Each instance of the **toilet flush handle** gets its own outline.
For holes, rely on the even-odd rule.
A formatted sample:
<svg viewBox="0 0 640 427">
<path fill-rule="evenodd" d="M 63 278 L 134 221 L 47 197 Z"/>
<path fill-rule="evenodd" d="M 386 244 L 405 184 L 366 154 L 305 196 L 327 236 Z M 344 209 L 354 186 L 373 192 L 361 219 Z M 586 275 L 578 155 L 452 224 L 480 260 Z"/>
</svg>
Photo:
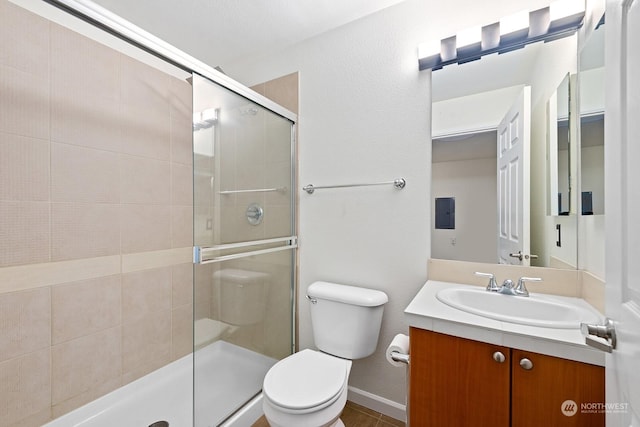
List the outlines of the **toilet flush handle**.
<svg viewBox="0 0 640 427">
<path fill-rule="evenodd" d="M 308 295 L 306 295 L 306 297 L 312 304 L 316 304 L 317 303 L 317 299 L 313 298 Z"/>
</svg>

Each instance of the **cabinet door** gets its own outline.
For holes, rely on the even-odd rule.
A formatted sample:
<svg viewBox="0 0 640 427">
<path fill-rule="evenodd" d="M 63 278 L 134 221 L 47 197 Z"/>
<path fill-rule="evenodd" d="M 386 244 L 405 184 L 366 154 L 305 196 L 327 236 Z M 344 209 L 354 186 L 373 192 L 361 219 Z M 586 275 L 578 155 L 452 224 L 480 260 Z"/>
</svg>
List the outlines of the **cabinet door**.
<svg viewBox="0 0 640 427">
<path fill-rule="evenodd" d="M 509 426 L 509 404 L 510 354 L 508 348 L 455 337 L 410 327 L 409 403 L 409 422 L 412 427 L 432 426 L 437 427 L 483 426 L 494 427 Z M 496 352 L 500 352 L 505 360 L 501 363 L 493 359 Z"/>
<path fill-rule="evenodd" d="M 519 350 L 512 350 L 512 427 L 565 426 L 588 427 L 605 425 L 605 415 L 600 406 L 605 403 L 605 376 L 603 367 L 553 357 Z M 525 359 L 532 363 L 527 363 Z"/>
</svg>

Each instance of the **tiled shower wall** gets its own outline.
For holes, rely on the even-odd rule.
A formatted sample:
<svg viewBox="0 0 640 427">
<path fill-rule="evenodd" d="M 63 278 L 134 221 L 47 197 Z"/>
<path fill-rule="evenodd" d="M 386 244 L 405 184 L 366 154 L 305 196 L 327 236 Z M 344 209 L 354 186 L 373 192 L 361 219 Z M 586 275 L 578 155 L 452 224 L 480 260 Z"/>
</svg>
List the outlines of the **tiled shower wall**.
<svg viewBox="0 0 640 427">
<path fill-rule="evenodd" d="M 22 9 L 5 0 L 0 0 L 0 426 L 38 426 L 192 351 L 192 208 L 191 85 Z"/>
</svg>

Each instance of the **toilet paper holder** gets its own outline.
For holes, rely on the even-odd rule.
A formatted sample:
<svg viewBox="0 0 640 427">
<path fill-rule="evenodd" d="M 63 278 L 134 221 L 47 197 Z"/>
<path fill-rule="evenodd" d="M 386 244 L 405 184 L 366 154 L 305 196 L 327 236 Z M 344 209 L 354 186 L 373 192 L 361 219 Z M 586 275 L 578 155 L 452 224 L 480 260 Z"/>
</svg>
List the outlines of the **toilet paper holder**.
<svg viewBox="0 0 640 427">
<path fill-rule="evenodd" d="M 390 356 L 394 361 L 406 364 L 408 365 L 409 363 L 409 354 L 405 354 L 395 351 L 390 352 Z"/>
</svg>

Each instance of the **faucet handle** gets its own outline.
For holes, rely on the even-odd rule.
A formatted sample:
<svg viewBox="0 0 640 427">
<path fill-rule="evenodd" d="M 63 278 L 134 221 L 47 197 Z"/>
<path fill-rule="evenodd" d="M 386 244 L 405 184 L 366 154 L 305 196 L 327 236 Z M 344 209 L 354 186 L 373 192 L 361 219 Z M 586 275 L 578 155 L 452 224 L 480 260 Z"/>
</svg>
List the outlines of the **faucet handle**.
<svg viewBox="0 0 640 427">
<path fill-rule="evenodd" d="M 520 277 L 518 281 L 516 287 L 515 285 L 514 290 L 518 295 L 525 296 L 529 296 L 529 293 L 525 285 L 525 282 L 539 282 L 543 280 L 541 278 L 531 277 Z"/>
<path fill-rule="evenodd" d="M 474 272 L 476 276 L 489 278 L 489 282 L 486 288 L 486 290 L 492 292 L 496 292 L 500 289 L 495 279 L 495 277 L 492 273 Z"/>
</svg>

